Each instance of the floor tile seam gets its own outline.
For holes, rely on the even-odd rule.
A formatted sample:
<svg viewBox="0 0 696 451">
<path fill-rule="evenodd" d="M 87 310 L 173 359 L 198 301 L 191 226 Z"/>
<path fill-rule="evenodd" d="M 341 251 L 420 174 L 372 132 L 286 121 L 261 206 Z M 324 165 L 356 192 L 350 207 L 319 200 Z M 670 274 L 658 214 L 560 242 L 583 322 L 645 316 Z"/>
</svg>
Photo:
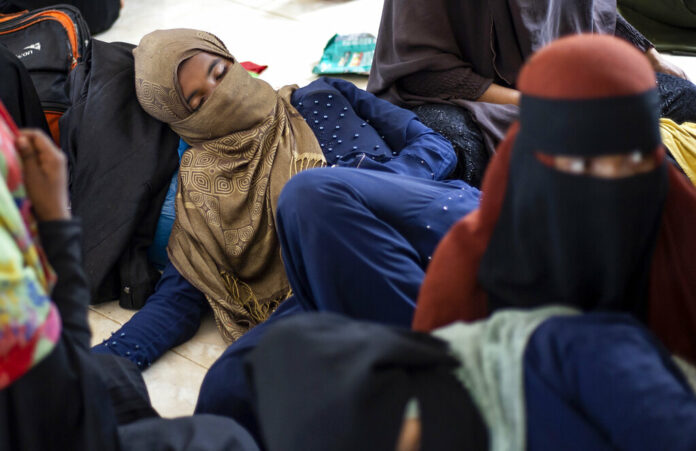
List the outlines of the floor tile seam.
<svg viewBox="0 0 696 451">
<path fill-rule="evenodd" d="M 169 350 L 175 354 L 191 362 L 207 371 L 209 367 L 204 365 L 181 353 L 174 349 Z M 91 306 L 89 306 L 89 310 L 97 314 L 102 317 L 110 320 L 122 326 L 124 324 L 113 318 L 112 318 L 98 310 L 95 309 Z"/>
<path fill-rule="evenodd" d="M 232 2 L 236 5 L 244 7 L 255 11 L 264 13 L 278 17 L 294 21 L 295 22 L 300 22 L 300 20 L 294 17 L 285 14 L 270 10 L 265 9 L 261 7 L 258 7 L 239 2 L 233 0 Z"/>
<path fill-rule="evenodd" d="M 91 306 L 90 305 L 89 310 L 99 315 L 116 323 L 122 326 L 125 324 L 122 322 L 109 316 L 106 314 L 96 309 L 95 309 Z"/>
<path fill-rule="evenodd" d="M 175 354 L 193 363 L 197 366 L 200 367 L 205 370 L 208 371 L 209 367 L 206 366 L 200 363 L 185 355 L 174 349 L 169 350 Z"/>
</svg>

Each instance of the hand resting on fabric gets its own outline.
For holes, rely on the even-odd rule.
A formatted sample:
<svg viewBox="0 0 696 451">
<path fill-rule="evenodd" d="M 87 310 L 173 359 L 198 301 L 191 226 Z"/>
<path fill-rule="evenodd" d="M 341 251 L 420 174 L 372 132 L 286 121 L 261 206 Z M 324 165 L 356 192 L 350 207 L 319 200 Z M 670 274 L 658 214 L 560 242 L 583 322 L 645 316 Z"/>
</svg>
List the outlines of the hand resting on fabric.
<svg viewBox="0 0 696 451">
<path fill-rule="evenodd" d="M 67 163 L 65 155 L 57 148 L 46 134 L 39 130 L 21 130 L 16 142 L 17 149 L 22 162 L 27 194 L 31 201 L 35 215 L 39 221 L 47 221 L 64 220 L 70 218 L 67 170 Z"/>
<path fill-rule="evenodd" d="M 657 72 L 672 75 L 685 80 L 689 80 L 689 79 L 685 72 L 679 67 L 669 61 L 654 48 L 651 48 L 645 52 L 646 55 L 650 61 L 656 73 Z"/>
</svg>

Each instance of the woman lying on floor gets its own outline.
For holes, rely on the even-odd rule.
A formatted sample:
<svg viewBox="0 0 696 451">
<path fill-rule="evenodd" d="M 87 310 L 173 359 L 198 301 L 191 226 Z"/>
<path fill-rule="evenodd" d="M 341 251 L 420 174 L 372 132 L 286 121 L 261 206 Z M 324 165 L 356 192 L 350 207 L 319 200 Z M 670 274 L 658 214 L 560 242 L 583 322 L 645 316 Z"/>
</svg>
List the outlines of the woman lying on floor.
<svg viewBox="0 0 696 451">
<path fill-rule="evenodd" d="M 300 302 L 308 308 L 345 312 L 353 316 L 406 325 L 410 323 L 417 294 L 431 251 L 450 226 L 478 205 L 479 192 L 460 181 L 441 182 L 456 165 L 453 147 L 442 137 L 421 124 L 414 114 L 381 100 L 341 80 L 321 79 L 300 90 L 289 86 L 275 92 L 267 83 L 249 76 L 214 35 L 194 30 L 155 31 L 144 38 L 135 52 L 137 96 L 145 111 L 165 122 L 193 147 L 182 156 L 176 205 L 176 218 L 168 248 L 170 261 L 155 292 L 141 311 L 94 351 L 121 355 L 145 369 L 167 350 L 191 338 L 210 303 L 220 330 L 228 341 L 236 340 L 248 329 L 266 320 L 276 307 L 291 309 Z M 301 267 L 316 284 L 307 294 L 291 278 L 302 277 L 284 269 L 276 226 L 280 192 L 291 177 L 306 181 L 294 188 L 309 191 L 287 203 L 287 209 L 302 213 L 303 219 L 295 227 L 309 227 L 311 217 L 327 218 L 326 225 L 317 226 L 293 246 L 324 251 L 324 260 L 302 263 Z M 363 290 L 363 306 L 342 306 L 334 292 Z M 374 285 L 352 276 L 356 260 L 373 269 Z M 366 209 L 372 215 L 359 221 L 331 222 L 332 208 L 359 217 Z M 312 187 L 328 173 L 344 184 L 338 189 L 327 186 L 322 194 Z M 359 233 L 375 238 L 368 246 L 351 245 L 351 240 Z M 314 175 L 314 170 L 297 175 L 301 170 L 324 165 L 339 166 Z M 343 285 L 335 285 L 338 276 L 346 276 Z M 292 285 L 296 297 L 288 304 Z"/>
<path fill-rule="evenodd" d="M 416 311 L 416 325 L 423 328 L 422 319 L 479 307 L 460 303 L 478 281 L 498 312 L 491 320 L 435 331 L 436 336 L 450 342 L 450 349 L 428 337 L 331 316 L 309 315 L 265 323 L 231 346 L 210 371 L 203 384 L 198 409 L 240 410 L 245 396 L 251 413 L 238 417 L 270 450 L 369 449 L 393 449 L 402 430 L 401 449 L 447 450 L 464 449 L 653 449 L 664 446 L 685 451 L 696 446 L 696 434 L 683 432 L 683 425 L 696 421 L 696 399 L 680 371 L 636 318 L 644 319 L 649 289 L 661 290 L 662 316 L 671 320 L 683 313 L 679 290 L 693 287 L 693 264 L 683 259 L 695 251 L 689 230 L 696 212 L 696 191 L 665 162 L 658 127 L 655 77 L 647 61 L 627 44 L 611 37 L 583 36 L 560 40 L 532 58 L 518 82 L 523 93 L 520 125 L 514 127 L 494 159 L 484 185 L 487 190 L 481 210 L 466 217 L 439 246 L 427 274 Z M 278 216 L 287 266 L 322 258 L 284 243 L 299 241 L 307 235 L 286 235 L 285 225 L 292 212 L 283 208 L 284 197 L 293 193 L 294 180 L 285 188 Z M 245 370 L 239 359 L 245 339 L 265 329 L 260 346 L 252 351 Z M 669 335 L 650 324 L 671 351 L 690 357 Z M 694 343 L 693 332 L 680 326 L 674 330 L 680 341 Z M 666 279 L 646 284 L 650 266 Z M 249 392 L 236 391 L 248 374 Z M 480 267 L 471 264 L 488 246 Z M 614 311 L 579 315 L 581 309 Z M 502 209 L 497 223 L 490 209 Z M 655 248 L 660 222 L 665 226 Z M 490 241 L 483 232 L 496 230 Z M 420 447 L 413 441 L 422 432 Z M 524 311 L 509 307 L 538 307 Z M 314 184 L 320 191 L 327 180 Z"/>
<path fill-rule="evenodd" d="M 69 216 L 66 158 L 41 131 L 23 131 L 17 141 L 19 157 L 7 141 L 0 143 L 0 449 L 9 451 L 84 450 L 161 450 L 192 449 L 253 451 L 258 449 L 247 432 L 230 419 L 210 416 L 164 420 L 151 407 L 144 382 L 135 365 L 121 357 L 92 355 L 89 351 L 90 333 L 87 318 L 89 291 L 85 275 L 81 267 L 80 224 Z M 32 210 L 40 222 L 33 221 Z"/>
<path fill-rule="evenodd" d="M 659 54 L 650 42 L 618 14 L 615 0 L 573 1 L 523 0 L 493 0 L 486 2 L 464 2 L 457 0 L 385 0 L 374 61 L 367 90 L 398 105 L 412 109 L 426 125 L 441 133 L 453 143 L 458 156 L 457 176 L 479 188 L 490 154 L 518 115 L 519 90 L 517 78 L 522 65 L 534 52 L 561 36 L 590 32 L 621 37 L 645 54 L 658 75 L 661 115 L 678 123 L 696 121 L 696 86 L 687 80 L 684 72 Z"/>
</svg>

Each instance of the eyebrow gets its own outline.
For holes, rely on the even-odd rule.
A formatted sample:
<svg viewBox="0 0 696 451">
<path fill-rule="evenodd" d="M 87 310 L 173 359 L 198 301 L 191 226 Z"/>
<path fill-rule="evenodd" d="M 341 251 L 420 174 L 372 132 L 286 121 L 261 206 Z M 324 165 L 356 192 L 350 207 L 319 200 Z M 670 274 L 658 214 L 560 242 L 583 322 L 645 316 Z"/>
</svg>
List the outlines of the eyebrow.
<svg viewBox="0 0 696 451">
<path fill-rule="evenodd" d="M 222 60 L 221 58 L 216 58 L 210 65 L 207 72 L 207 77 L 211 74 L 214 69 Z M 199 90 L 195 90 L 185 99 L 187 104 L 190 104 L 190 102 L 195 95 L 198 94 Z"/>
</svg>

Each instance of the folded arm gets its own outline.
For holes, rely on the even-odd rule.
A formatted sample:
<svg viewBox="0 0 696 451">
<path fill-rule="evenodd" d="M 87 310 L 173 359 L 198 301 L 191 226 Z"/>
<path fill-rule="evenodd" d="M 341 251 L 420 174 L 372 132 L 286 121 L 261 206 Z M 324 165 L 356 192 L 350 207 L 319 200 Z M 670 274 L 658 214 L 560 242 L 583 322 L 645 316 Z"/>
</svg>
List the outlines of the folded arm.
<svg viewBox="0 0 696 451">
<path fill-rule="evenodd" d="M 38 221 L 40 238 L 47 257 L 57 274 L 58 281 L 51 294 L 62 318 L 64 337 L 73 339 L 77 347 L 89 349 L 90 331 L 87 321 L 87 308 L 90 298 L 87 279 L 81 265 L 81 228 L 78 222 L 71 219 L 69 207 L 67 161 L 64 155 L 44 132 L 37 130 L 23 130 L 16 142 L 17 150 L 23 164 L 23 174 L 27 193 Z"/>
<path fill-rule="evenodd" d="M 412 112 L 394 105 L 367 92 L 344 80 L 327 78 L 326 82 L 341 92 L 350 103 L 357 114 L 364 119 L 378 132 L 393 151 L 397 153 L 398 157 L 386 164 L 385 168 L 398 173 L 407 174 L 425 178 L 442 179 L 449 175 L 456 165 L 456 156 L 450 143 L 440 135 L 420 122 L 416 115 Z M 407 163 L 407 159 L 416 160 L 420 163 L 414 166 L 412 162 Z"/>
</svg>

